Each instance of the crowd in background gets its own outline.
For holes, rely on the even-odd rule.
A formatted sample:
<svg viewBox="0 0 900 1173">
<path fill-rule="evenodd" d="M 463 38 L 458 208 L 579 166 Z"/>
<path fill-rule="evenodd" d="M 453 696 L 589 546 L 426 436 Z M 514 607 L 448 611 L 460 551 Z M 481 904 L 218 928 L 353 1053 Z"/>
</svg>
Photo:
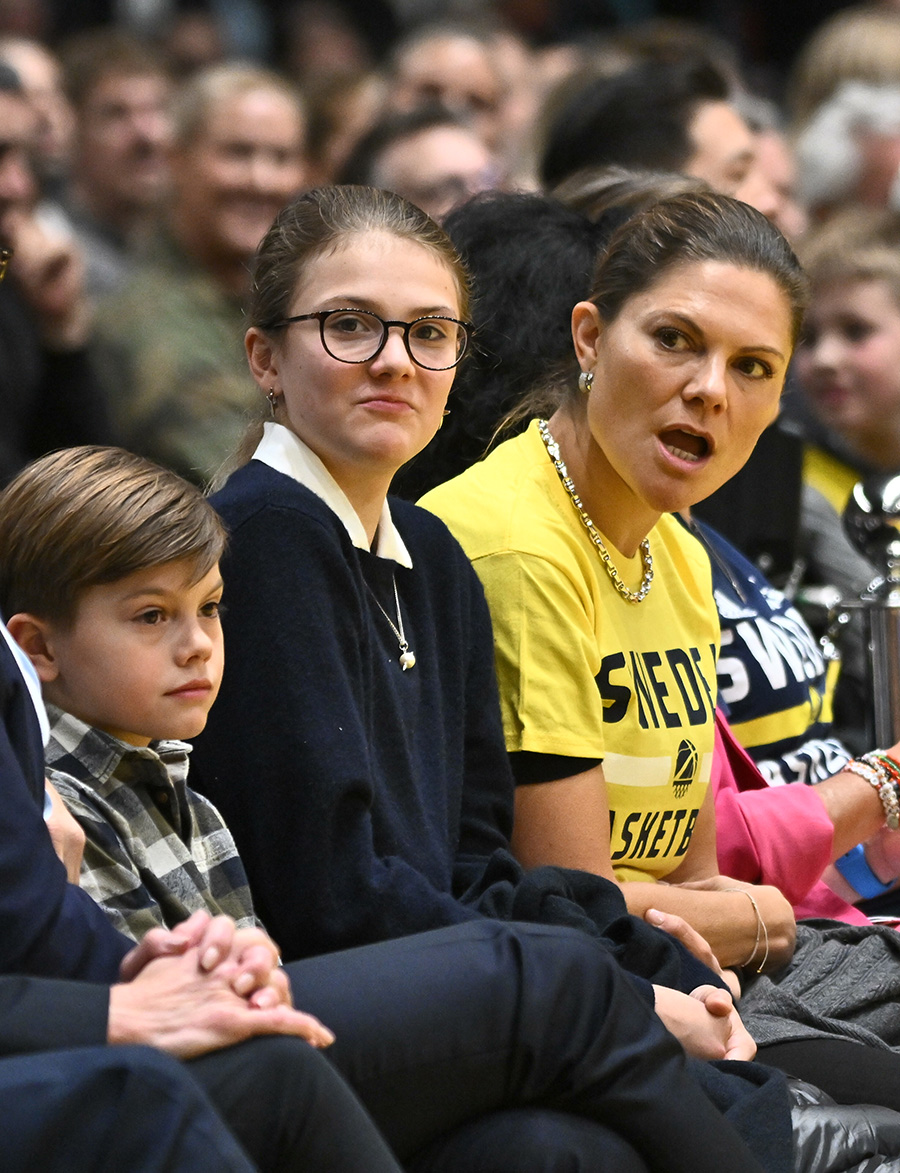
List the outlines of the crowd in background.
<svg viewBox="0 0 900 1173">
<path fill-rule="evenodd" d="M 891 217 L 900 202 L 900 9 L 892 3 L 857 5 L 676 4 L 598 0 L 576 4 L 373 3 L 259 4 L 258 0 L 56 5 L 22 0 L 0 4 L 0 119 L 4 149 L 0 174 L 0 234 L 17 254 L 0 303 L 0 479 L 58 444 L 114 439 L 202 483 L 210 480 L 233 449 L 258 398 L 246 371 L 240 339 L 249 258 L 274 214 L 297 190 L 333 181 L 369 183 L 395 190 L 438 218 L 481 189 L 552 190 L 582 169 L 617 165 L 687 173 L 760 208 L 800 249 L 810 226 L 861 208 Z M 730 497 L 713 516 L 768 573 L 787 580 L 799 556 L 813 563 L 819 555 L 798 549 L 796 510 L 738 509 Z M 846 392 L 814 392 L 811 408 L 792 396 L 786 413 L 858 471 L 894 466 L 894 453 L 845 452 Z M 846 553 L 825 575 L 859 591 L 867 572 Z M 804 359 L 808 388 L 830 380 L 810 370 L 823 360 Z M 878 404 L 877 432 L 885 412 L 900 417 L 889 395 Z"/>
</svg>

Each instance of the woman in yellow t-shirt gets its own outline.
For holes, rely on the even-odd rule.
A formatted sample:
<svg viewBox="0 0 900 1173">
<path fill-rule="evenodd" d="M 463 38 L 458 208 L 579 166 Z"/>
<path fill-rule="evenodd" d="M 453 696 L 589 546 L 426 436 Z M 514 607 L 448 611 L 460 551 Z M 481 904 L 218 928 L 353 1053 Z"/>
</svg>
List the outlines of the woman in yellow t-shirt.
<svg viewBox="0 0 900 1173">
<path fill-rule="evenodd" d="M 492 610 L 506 739 L 518 780 L 514 847 L 525 865 L 556 864 L 588 870 L 619 880 L 632 913 L 677 912 L 703 934 L 724 966 L 777 967 L 791 958 L 795 925 L 789 904 L 775 888 L 745 885 L 718 874 L 710 777 L 714 740 L 715 676 L 718 630 L 706 554 L 670 515 L 708 496 L 743 465 L 763 429 L 774 419 L 805 302 L 806 282 L 789 246 L 759 213 L 726 197 L 698 194 L 664 200 L 640 214 L 614 236 L 595 276 L 593 296 L 573 309 L 573 338 L 581 376 L 540 421 L 423 501 L 447 522 L 477 567 Z"/>
</svg>

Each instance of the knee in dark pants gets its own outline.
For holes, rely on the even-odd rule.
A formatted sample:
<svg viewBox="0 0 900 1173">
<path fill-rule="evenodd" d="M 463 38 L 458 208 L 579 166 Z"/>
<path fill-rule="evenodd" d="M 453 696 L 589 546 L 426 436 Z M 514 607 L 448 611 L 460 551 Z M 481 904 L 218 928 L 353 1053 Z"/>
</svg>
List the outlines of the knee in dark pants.
<svg viewBox="0 0 900 1173">
<path fill-rule="evenodd" d="M 303 1173 L 314 1168 L 319 1173 L 344 1173 L 352 1168 L 380 1173 L 398 1173 L 399 1167 L 362 1105 L 326 1056 L 301 1039 L 282 1036 L 256 1039 L 191 1062 L 191 1070 L 259 1169 L 287 1173 Z"/>
<path fill-rule="evenodd" d="M 602 1125 L 564 1113 L 538 1109 L 510 1109 L 486 1114 L 455 1129 L 430 1145 L 407 1164 L 408 1173 L 457 1173 L 461 1168 L 470 1173 L 599 1173 L 648 1173 L 648 1167 L 627 1142 Z"/>
</svg>

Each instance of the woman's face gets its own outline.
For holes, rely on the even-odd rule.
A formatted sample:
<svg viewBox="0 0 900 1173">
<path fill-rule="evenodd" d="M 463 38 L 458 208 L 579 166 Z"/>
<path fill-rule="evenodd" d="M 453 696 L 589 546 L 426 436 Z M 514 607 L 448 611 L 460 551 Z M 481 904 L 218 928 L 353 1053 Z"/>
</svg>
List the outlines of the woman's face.
<svg viewBox="0 0 900 1173">
<path fill-rule="evenodd" d="M 290 324 L 274 344 L 258 330 L 248 330 L 247 345 L 252 369 L 261 389 L 283 395 L 284 413 L 278 417 L 316 453 L 343 488 L 361 478 L 386 479 L 427 444 L 439 426 L 455 371 L 431 371 L 417 366 L 406 351 L 401 330 L 393 327 L 381 352 L 371 361 L 351 365 L 334 359 L 323 349 L 317 320 Z M 459 295 L 454 273 L 435 253 L 415 242 L 379 230 L 347 238 L 335 251 L 323 254 L 311 263 L 295 291 L 286 316 L 338 308 L 358 308 L 372 311 L 385 320 L 410 321 L 429 314 L 460 318 Z"/>
<path fill-rule="evenodd" d="M 887 282 L 878 278 L 849 281 L 835 281 L 816 289 L 806 320 L 803 339 L 798 346 L 795 369 L 812 408 L 821 421 L 866 453 L 875 444 L 876 452 L 885 431 L 896 432 L 900 418 L 900 309 Z"/>
<path fill-rule="evenodd" d="M 605 326 L 591 302 L 578 303 L 573 314 L 573 331 L 581 368 L 595 372 L 586 410 L 594 468 L 603 480 L 602 489 L 615 508 L 631 516 L 674 511 L 704 499 L 743 466 L 763 429 L 775 418 L 791 350 L 791 313 L 787 297 L 771 275 L 720 261 L 689 262 L 669 269 L 649 289 L 628 299 L 615 319 Z"/>
</svg>

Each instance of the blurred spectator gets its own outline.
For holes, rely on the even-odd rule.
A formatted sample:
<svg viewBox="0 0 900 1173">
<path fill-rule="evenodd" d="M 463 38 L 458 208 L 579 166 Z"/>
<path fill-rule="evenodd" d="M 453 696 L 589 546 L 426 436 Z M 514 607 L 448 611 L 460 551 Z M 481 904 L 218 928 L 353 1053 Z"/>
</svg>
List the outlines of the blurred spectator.
<svg viewBox="0 0 900 1173">
<path fill-rule="evenodd" d="M 386 86 L 380 73 L 364 71 L 336 75 L 306 89 L 308 116 L 307 158 L 309 187 L 335 182 L 351 153 L 360 139 L 380 117 L 384 105 Z"/>
<path fill-rule="evenodd" d="M 53 235 L 34 217 L 33 206 L 38 187 L 29 163 L 38 123 L 14 70 L 0 63 L 0 245 L 14 249 L 9 278 L 0 285 L 0 482 L 5 482 L 27 462 L 52 448 L 90 442 L 104 443 L 112 441 L 107 415 L 85 349 L 89 328 L 89 315 L 80 253 L 70 240 Z"/>
<path fill-rule="evenodd" d="M 542 179 L 550 187 L 582 169 L 617 165 L 640 169 L 677 171 L 708 182 L 712 188 L 751 203 L 766 215 L 772 215 L 777 202 L 774 191 L 756 166 L 756 147 L 753 134 L 733 103 L 727 78 L 706 60 L 691 58 L 675 61 L 645 61 L 610 78 L 601 78 L 575 90 L 556 112 L 548 128 L 541 166 Z"/>
<path fill-rule="evenodd" d="M 17 73 L 36 117 L 35 141 L 32 161 L 44 196 L 55 196 L 64 182 L 68 165 L 74 126 L 73 114 L 62 84 L 62 72 L 57 58 L 40 42 L 24 38 L 4 37 L 0 39 L 0 59 L 10 65 Z"/>
<path fill-rule="evenodd" d="M 847 82 L 862 82 L 873 86 L 900 85 L 900 10 L 873 4 L 857 4 L 837 13 L 818 27 L 808 39 L 794 63 L 788 83 L 788 106 L 794 132 L 801 130 L 820 107 Z"/>
<path fill-rule="evenodd" d="M 535 49 L 521 36 L 509 28 L 499 25 L 488 33 L 491 56 L 503 82 L 500 116 L 503 161 L 512 183 L 524 189 L 536 189 L 539 185 L 537 179 L 537 161 L 540 118 L 548 97 L 564 80 L 585 67 L 588 52 L 584 46 L 566 43 Z"/>
<path fill-rule="evenodd" d="M 173 107 L 174 141 L 171 154 L 172 200 L 151 258 L 144 262 L 120 294 L 105 300 L 99 308 L 96 351 L 113 410 L 128 446 L 200 482 L 207 480 L 236 445 L 244 428 L 246 412 L 256 405 L 258 394 L 248 372 L 242 345 L 242 300 L 248 284 L 248 263 L 273 217 L 303 183 L 304 114 L 296 91 L 278 75 L 249 66 L 225 64 L 195 76 L 179 94 Z"/>
<path fill-rule="evenodd" d="M 568 209 L 580 213 L 603 228 L 606 237 L 624 220 L 646 208 L 651 202 L 672 196 L 702 193 L 712 189 L 704 181 L 687 177 L 676 172 L 663 172 L 636 170 L 615 166 L 576 173 L 554 190 L 553 197 Z"/>
<path fill-rule="evenodd" d="M 745 85 L 736 48 L 732 42 L 715 31 L 709 24 L 677 17 L 663 17 L 642 20 L 617 30 L 610 39 L 620 52 L 627 54 L 636 65 L 642 61 L 681 62 L 688 60 L 702 60 L 712 63 L 725 79 L 729 92 L 733 94 L 743 89 Z"/>
<path fill-rule="evenodd" d="M 755 137 L 755 165 L 772 194 L 772 203 L 769 218 L 790 241 L 796 242 L 805 234 L 809 223 L 808 211 L 799 191 L 799 178 L 797 162 L 794 151 L 783 130 L 780 114 L 774 103 L 748 93 L 736 94 L 735 102 Z"/>
<path fill-rule="evenodd" d="M 900 78 L 899 74 L 896 83 L 875 85 L 858 81 L 846 82 L 816 110 L 797 137 L 796 144 L 801 190 L 815 217 L 822 220 L 840 208 L 855 205 L 884 208 L 894 200 L 900 156 Z"/>
<path fill-rule="evenodd" d="M 290 5 L 283 19 L 283 48 L 280 57 L 284 69 L 305 86 L 318 85 L 333 77 L 363 72 L 373 67 L 372 54 L 357 24 L 342 5 L 320 0 L 307 0 L 306 3 Z"/>
<path fill-rule="evenodd" d="M 342 171 L 340 182 L 365 184 L 388 189 L 407 198 L 436 219 L 441 219 L 449 210 L 478 192 L 501 186 L 502 175 L 498 162 L 480 137 L 454 116 L 437 108 L 422 107 L 407 114 L 390 116 L 373 127 L 360 141 Z"/>
<path fill-rule="evenodd" d="M 389 79 L 388 105 L 393 110 L 407 112 L 423 105 L 438 104 L 470 124 L 488 146 L 495 150 L 502 149 L 502 107 L 506 96 L 505 81 L 491 53 L 490 40 L 467 28 L 436 24 L 424 26 L 400 41 L 393 54 Z"/>
<path fill-rule="evenodd" d="M 162 61 L 153 51 L 125 33 L 106 29 L 86 33 L 68 43 L 63 56 L 67 90 L 77 117 L 68 190 L 62 203 L 86 256 L 88 289 L 93 297 L 119 290 L 133 269 L 136 254 L 156 222 L 168 185 L 167 153 L 171 129 L 168 109 L 172 85 Z"/>
<path fill-rule="evenodd" d="M 884 210 L 846 210 L 810 236 L 800 253 L 811 280 L 812 297 L 794 364 L 809 413 L 804 425 L 807 439 L 801 521 L 804 553 L 811 581 L 836 585 L 845 597 L 860 594 L 875 576 L 875 568 L 852 547 L 842 530 L 841 517 L 855 482 L 875 473 L 900 472 L 900 215 Z M 836 722 L 857 732 L 860 741 L 872 731 L 859 732 L 867 711 L 858 699 L 864 695 L 865 665 L 864 638 L 857 618 L 842 632 L 844 661 L 836 702 Z"/>
</svg>

